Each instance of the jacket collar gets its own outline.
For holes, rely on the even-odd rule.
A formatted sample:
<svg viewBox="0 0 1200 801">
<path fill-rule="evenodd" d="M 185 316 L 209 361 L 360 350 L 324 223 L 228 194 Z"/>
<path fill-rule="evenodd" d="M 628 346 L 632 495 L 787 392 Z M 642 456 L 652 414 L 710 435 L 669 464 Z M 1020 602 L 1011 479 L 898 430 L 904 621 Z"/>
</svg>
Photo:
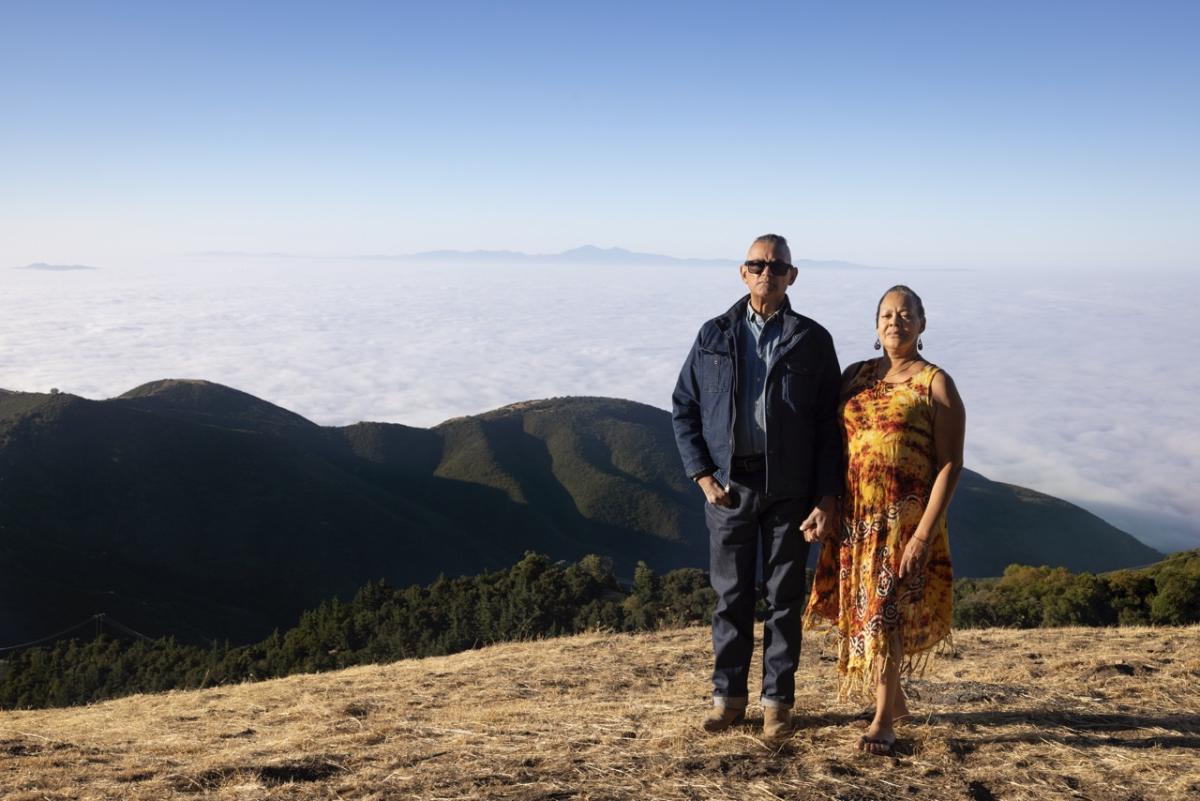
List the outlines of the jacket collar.
<svg viewBox="0 0 1200 801">
<path fill-rule="evenodd" d="M 739 299 L 728 311 L 716 318 L 714 322 L 726 336 L 732 336 L 741 320 L 745 317 L 750 295 L 746 294 Z M 782 328 L 781 335 L 781 341 L 785 341 L 795 334 L 798 327 L 800 319 L 799 315 L 792 310 L 789 297 L 785 296 L 778 313 L 781 317 Z"/>
</svg>

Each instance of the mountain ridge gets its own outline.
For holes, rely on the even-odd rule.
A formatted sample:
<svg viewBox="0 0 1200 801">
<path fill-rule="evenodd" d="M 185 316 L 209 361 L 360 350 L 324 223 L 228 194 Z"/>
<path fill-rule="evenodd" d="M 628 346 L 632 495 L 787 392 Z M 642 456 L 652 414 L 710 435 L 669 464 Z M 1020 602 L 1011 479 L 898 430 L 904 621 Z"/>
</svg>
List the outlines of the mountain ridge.
<svg viewBox="0 0 1200 801">
<path fill-rule="evenodd" d="M 343 260 L 371 262 L 427 262 L 527 264 L 611 264 L 730 266 L 738 263 L 735 258 L 679 257 L 670 255 L 635 251 L 620 247 L 603 248 L 592 244 L 586 244 L 554 253 L 533 253 L 504 249 L 477 249 L 473 250 L 439 249 L 409 253 L 310 254 L 270 251 L 257 252 L 212 250 L 193 252 L 193 256 L 218 259 L 317 260 Z M 793 259 L 793 264 L 799 268 L 857 270 L 884 270 L 885 268 L 832 259 L 801 259 Z"/>
<path fill-rule="evenodd" d="M 632 251 L 621 247 L 601 248 L 594 245 L 584 245 L 557 253 L 537 254 L 505 250 L 486 250 L 462 251 L 445 249 L 389 257 L 384 254 L 358 257 L 371 260 L 433 261 L 467 262 L 471 261 L 535 263 L 586 264 L 640 264 L 730 266 L 735 260 L 725 259 L 680 257 L 661 254 Z M 794 259 L 792 263 L 799 268 L 867 270 L 880 269 L 850 262 L 835 260 Z"/>
<path fill-rule="evenodd" d="M 95 401 L 68 394 L 0 393 L 0 531 L 4 531 L 5 576 L 0 585 L 0 642 L 15 642 L 69 625 L 102 609 L 149 635 L 176 633 L 194 639 L 255 640 L 330 597 L 348 597 L 369 579 L 404 585 L 510 566 L 530 549 L 573 562 L 592 552 L 613 558 L 618 575 L 629 577 L 639 560 L 659 571 L 708 565 L 702 500 L 679 466 L 668 412 L 618 398 L 568 397 L 528 401 L 422 428 L 371 422 L 328 428 L 236 389 L 198 380 L 166 380 L 142 385 L 110 400 Z M 1011 562 L 1058 565 L 1092 572 L 1155 562 L 1161 555 L 1075 506 L 965 471 L 949 518 L 957 575 L 997 575 Z M 51 587 L 51 599 L 30 605 Z"/>
</svg>

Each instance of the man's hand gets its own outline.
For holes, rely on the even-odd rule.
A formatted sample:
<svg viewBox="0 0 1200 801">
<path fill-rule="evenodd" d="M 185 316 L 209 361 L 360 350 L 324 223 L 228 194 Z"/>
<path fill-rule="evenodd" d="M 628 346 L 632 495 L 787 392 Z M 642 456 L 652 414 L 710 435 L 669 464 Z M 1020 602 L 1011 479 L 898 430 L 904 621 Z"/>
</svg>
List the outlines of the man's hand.
<svg viewBox="0 0 1200 801">
<path fill-rule="evenodd" d="M 826 496 L 815 506 L 800 526 L 800 530 L 807 542 L 819 542 L 832 532 L 836 506 L 836 500 L 832 497 Z"/>
<path fill-rule="evenodd" d="M 731 508 L 734 506 L 733 499 L 712 475 L 707 475 L 697 479 L 697 483 L 705 495 L 707 502 L 715 506 Z"/>
</svg>

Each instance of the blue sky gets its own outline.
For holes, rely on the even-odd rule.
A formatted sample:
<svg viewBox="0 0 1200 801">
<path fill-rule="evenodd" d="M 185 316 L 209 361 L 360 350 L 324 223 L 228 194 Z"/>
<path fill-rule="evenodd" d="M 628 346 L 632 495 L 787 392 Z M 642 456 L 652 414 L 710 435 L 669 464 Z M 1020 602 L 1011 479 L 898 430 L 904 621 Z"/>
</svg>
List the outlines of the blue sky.
<svg viewBox="0 0 1200 801">
<path fill-rule="evenodd" d="M 1200 267 L 1200 3 L 817 4 L 645 3 L 72 3 L 4 1 L 0 14 L 0 264 L 81 263 L 110 267 L 210 250 L 267 251 L 319 255 L 486 248 L 551 252 L 587 243 L 699 257 L 739 256 L 749 238 L 768 229 L 789 235 L 797 257 L 843 259 L 883 266 L 1133 270 Z"/>
</svg>

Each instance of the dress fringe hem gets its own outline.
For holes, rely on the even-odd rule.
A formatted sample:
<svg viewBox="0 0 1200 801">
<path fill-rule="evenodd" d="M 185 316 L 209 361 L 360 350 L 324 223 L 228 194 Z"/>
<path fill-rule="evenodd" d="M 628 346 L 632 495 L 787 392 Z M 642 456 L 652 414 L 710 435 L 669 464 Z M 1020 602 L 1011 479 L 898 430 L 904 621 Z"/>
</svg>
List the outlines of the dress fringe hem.
<svg viewBox="0 0 1200 801">
<path fill-rule="evenodd" d="M 839 661 L 838 702 L 845 702 L 860 698 L 873 698 L 878 677 L 886 667 L 891 655 L 885 647 L 859 668 L 842 673 L 840 657 Z M 905 685 L 914 678 L 923 675 L 931 658 L 935 656 L 942 656 L 955 651 L 953 631 L 948 629 L 945 634 L 926 647 L 902 657 L 899 668 L 900 678 Z M 830 640 L 835 641 L 839 650 L 842 636 L 835 623 L 822 615 L 813 615 L 805 620 L 805 629 L 822 634 L 820 648 L 827 651 Z M 919 698 L 919 693 L 912 692 L 906 687 L 906 693 Z"/>
</svg>

